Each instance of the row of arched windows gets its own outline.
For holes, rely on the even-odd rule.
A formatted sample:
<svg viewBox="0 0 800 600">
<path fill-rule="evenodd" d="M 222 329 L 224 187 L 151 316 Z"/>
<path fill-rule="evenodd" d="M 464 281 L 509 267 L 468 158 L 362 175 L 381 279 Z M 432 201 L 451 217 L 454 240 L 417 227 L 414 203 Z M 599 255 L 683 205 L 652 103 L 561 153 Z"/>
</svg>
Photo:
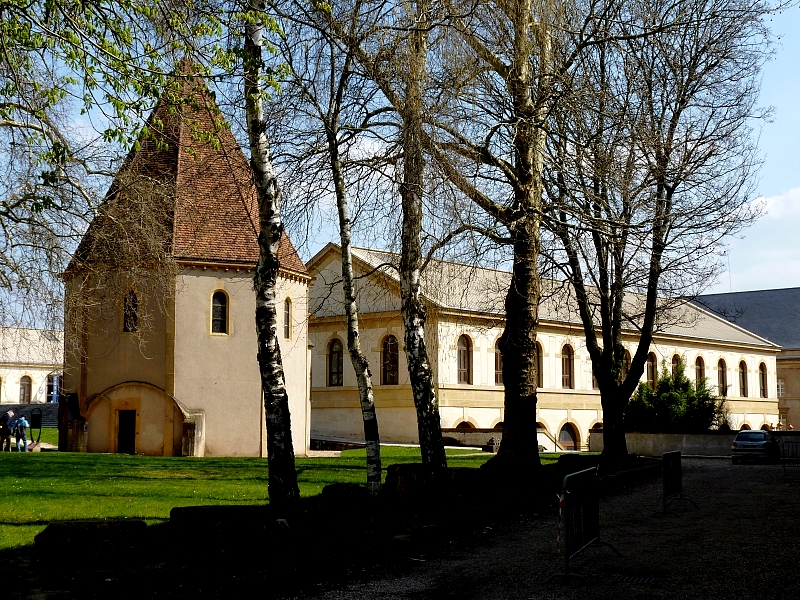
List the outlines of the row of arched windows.
<svg viewBox="0 0 800 600">
<path fill-rule="evenodd" d="M 727 366 L 725 360 L 720 358 L 717 365 L 717 383 L 720 396 L 728 396 Z M 738 365 L 739 397 L 748 397 L 748 370 L 746 361 L 742 360 Z M 768 381 L 766 364 L 762 362 L 759 366 L 759 397 L 768 398 Z M 649 353 L 647 361 L 647 383 L 654 387 L 657 376 L 656 357 L 654 353 Z M 699 356 L 695 359 L 695 378 L 698 382 L 706 377 L 705 360 Z M 674 377 L 681 359 L 680 355 L 676 354 L 672 357 L 671 368 Z"/>
<path fill-rule="evenodd" d="M 384 338 L 381 349 L 381 385 L 395 385 L 399 383 L 399 346 L 396 336 L 390 335 Z M 472 344 L 469 336 L 461 335 L 457 342 L 457 383 L 469 385 L 473 383 Z M 343 343 L 335 338 L 329 343 L 328 362 L 328 386 L 343 386 Z M 561 389 L 575 389 L 575 369 L 574 365 L 575 353 L 571 345 L 567 344 L 561 350 Z M 495 343 L 495 385 L 503 385 L 503 361 L 500 340 Z M 655 353 L 649 353 L 646 364 L 646 376 L 648 384 L 653 388 L 657 379 L 657 359 Z M 724 358 L 718 361 L 718 387 L 722 396 L 727 396 L 727 373 Z M 745 361 L 740 361 L 739 372 L 740 397 L 748 397 L 747 377 L 747 366 Z M 759 391 L 762 398 L 768 398 L 767 367 L 762 362 L 759 367 Z M 538 387 L 543 387 L 542 368 L 542 346 L 536 341 L 535 360 Z M 695 375 L 697 382 L 705 377 L 705 364 L 703 358 L 698 356 L 695 362 Z M 624 380 L 630 368 L 631 356 L 626 350 L 620 379 Z M 681 357 L 677 354 L 672 357 L 672 372 L 674 377 Z M 599 388 L 593 374 L 593 389 Z"/>
<path fill-rule="evenodd" d="M 381 344 L 380 379 L 382 385 L 399 385 L 399 344 L 397 338 L 393 335 L 388 335 Z M 334 339 L 329 343 L 328 354 L 328 386 L 343 386 L 344 358 L 344 345 L 339 339 Z"/>
<path fill-rule="evenodd" d="M 211 305 L 211 333 L 218 334 L 229 334 L 229 299 L 227 293 L 222 290 L 217 290 L 212 294 Z M 123 302 L 123 333 L 138 333 L 138 298 L 135 290 L 128 290 L 125 294 Z M 291 299 L 287 297 L 283 304 L 283 335 L 285 339 L 292 339 L 292 304 Z"/>
</svg>

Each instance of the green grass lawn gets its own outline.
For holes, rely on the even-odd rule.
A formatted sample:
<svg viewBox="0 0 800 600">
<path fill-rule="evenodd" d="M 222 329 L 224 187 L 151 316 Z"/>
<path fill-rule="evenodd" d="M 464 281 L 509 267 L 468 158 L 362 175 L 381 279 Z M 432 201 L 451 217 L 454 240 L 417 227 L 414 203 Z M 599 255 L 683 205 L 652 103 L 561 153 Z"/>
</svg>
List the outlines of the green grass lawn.
<svg viewBox="0 0 800 600">
<path fill-rule="evenodd" d="M 215 504 L 250 504 L 267 502 L 268 469 L 266 458 L 172 458 L 101 454 L 43 452 L 39 453 L 0 453 L 0 549 L 31 544 L 35 535 L 51 521 L 60 520 L 138 517 L 153 523 L 168 519 L 170 509 L 176 506 Z M 296 463 L 301 496 L 318 495 L 326 484 L 338 482 L 364 483 L 365 479 L 365 449 L 341 452 L 341 458 L 297 458 Z M 479 468 L 492 455 L 469 449 L 451 449 L 447 451 L 449 466 Z M 382 446 L 382 465 L 406 462 L 420 462 L 419 448 Z M 543 462 L 552 462 L 556 457 L 544 455 Z"/>
</svg>

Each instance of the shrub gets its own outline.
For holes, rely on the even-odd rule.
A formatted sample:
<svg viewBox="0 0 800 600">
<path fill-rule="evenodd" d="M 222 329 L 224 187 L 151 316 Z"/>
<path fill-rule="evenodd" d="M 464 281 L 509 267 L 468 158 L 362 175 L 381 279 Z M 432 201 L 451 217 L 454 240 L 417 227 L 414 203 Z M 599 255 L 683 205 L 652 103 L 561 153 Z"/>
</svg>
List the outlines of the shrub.
<svg viewBox="0 0 800 600">
<path fill-rule="evenodd" d="M 674 377 L 667 365 L 662 365 L 662 371 L 653 390 L 648 383 L 641 383 L 625 409 L 624 420 L 626 431 L 673 433 L 700 433 L 713 429 L 723 428 L 727 423 L 726 409 L 724 399 L 713 396 L 708 389 L 705 378 L 695 384 L 686 377 L 684 364 L 682 359 L 675 369 Z"/>
</svg>

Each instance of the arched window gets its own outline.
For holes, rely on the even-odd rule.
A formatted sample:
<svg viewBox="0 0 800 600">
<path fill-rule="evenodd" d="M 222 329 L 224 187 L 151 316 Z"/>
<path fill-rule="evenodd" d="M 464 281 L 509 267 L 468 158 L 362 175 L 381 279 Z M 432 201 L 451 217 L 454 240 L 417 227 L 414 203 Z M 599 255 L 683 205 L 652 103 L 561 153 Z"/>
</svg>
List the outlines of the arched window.
<svg viewBox="0 0 800 600">
<path fill-rule="evenodd" d="M 212 333 L 224 334 L 228 334 L 228 298 L 225 292 L 218 290 L 213 293 L 212 298 L 212 318 L 211 329 Z"/>
<path fill-rule="evenodd" d="M 748 424 L 744 423 L 743 423 L 740 428 L 740 430 L 750 430 L 751 428 Z"/>
<path fill-rule="evenodd" d="M 620 373 L 620 383 L 624 382 L 627 376 L 630 369 L 631 361 L 631 357 L 630 353 L 627 349 L 624 354 L 621 372 Z"/>
<path fill-rule="evenodd" d="M 759 380 L 760 398 L 768 398 L 767 366 L 762 362 L 759 367 Z"/>
<path fill-rule="evenodd" d="M 741 361 L 739 364 L 738 375 L 739 373 L 739 397 L 748 397 L 747 372 L 747 367 L 745 361 Z"/>
<path fill-rule="evenodd" d="M 695 363 L 695 373 L 696 385 L 699 385 L 705 377 L 705 366 L 703 358 L 701 356 L 697 356 Z"/>
<path fill-rule="evenodd" d="M 537 387 L 542 389 L 543 385 L 543 363 L 542 359 L 543 353 L 541 344 L 537 341 L 535 344 L 535 359 Z"/>
<path fill-rule="evenodd" d="M 562 389 L 574 389 L 574 352 L 571 346 L 567 344 L 562 349 Z"/>
<path fill-rule="evenodd" d="M 501 347 L 501 342 L 499 338 L 495 344 L 494 350 L 495 354 L 495 385 L 503 385 L 503 376 L 502 369 L 503 365 Z"/>
<path fill-rule="evenodd" d="M 474 425 L 466 421 L 461 421 L 456 427 L 456 429 L 463 430 L 468 430 L 475 429 Z"/>
<path fill-rule="evenodd" d="M 286 298 L 284 302 L 284 318 L 283 322 L 284 336 L 285 339 L 291 339 L 291 332 L 292 306 L 290 298 Z"/>
<path fill-rule="evenodd" d="M 674 378 L 676 377 L 681 358 L 678 354 L 674 354 L 672 358 L 671 367 L 672 377 Z"/>
<path fill-rule="evenodd" d="M 718 394 L 723 397 L 727 397 L 727 388 L 728 386 L 727 381 L 726 362 L 721 358 L 718 362 Z"/>
<path fill-rule="evenodd" d="M 646 367 L 646 371 L 647 383 L 651 388 L 655 388 L 655 384 L 657 375 L 656 371 L 657 369 L 657 362 L 656 355 L 652 352 L 648 354 Z"/>
<path fill-rule="evenodd" d="M 31 400 L 32 379 L 28 376 L 23 376 L 20 380 L 20 389 L 19 404 L 30 404 Z"/>
<path fill-rule="evenodd" d="M 328 371 L 328 386 L 343 386 L 343 346 L 341 340 L 335 339 L 329 344 Z"/>
<path fill-rule="evenodd" d="M 457 346 L 458 350 L 458 384 L 472 384 L 472 365 L 471 346 L 469 338 L 465 335 L 461 335 L 458 340 Z"/>
<path fill-rule="evenodd" d="M 384 339 L 382 346 L 381 377 L 381 383 L 384 385 L 397 385 L 399 382 L 399 346 L 396 336 L 390 335 Z"/>
<path fill-rule="evenodd" d="M 134 290 L 130 290 L 125 293 L 123 304 L 123 332 L 130 333 L 136 333 L 138 330 L 138 299 Z"/>
<path fill-rule="evenodd" d="M 579 450 L 579 440 L 577 431 L 573 425 L 569 423 L 565 423 L 561 429 L 559 435 L 559 445 L 565 450 L 570 451 Z"/>
</svg>

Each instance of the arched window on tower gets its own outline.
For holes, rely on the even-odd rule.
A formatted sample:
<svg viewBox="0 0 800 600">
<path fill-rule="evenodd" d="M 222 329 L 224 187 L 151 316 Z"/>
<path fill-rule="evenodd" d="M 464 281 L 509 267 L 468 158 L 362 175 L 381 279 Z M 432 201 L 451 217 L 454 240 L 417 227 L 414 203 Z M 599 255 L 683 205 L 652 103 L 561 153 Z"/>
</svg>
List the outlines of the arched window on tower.
<svg viewBox="0 0 800 600">
<path fill-rule="evenodd" d="M 472 384 L 472 359 L 471 344 L 469 338 L 465 335 L 461 335 L 458 340 L 457 346 L 458 354 L 458 384 Z"/>
<path fill-rule="evenodd" d="M 211 329 L 212 333 L 223 334 L 228 334 L 228 298 L 225 292 L 218 290 L 212 296 L 212 318 Z"/>
<path fill-rule="evenodd" d="M 384 339 L 382 346 L 381 377 L 381 383 L 384 385 L 397 385 L 399 382 L 399 346 L 396 336 L 390 335 Z"/>
<path fill-rule="evenodd" d="M 287 297 L 284 302 L 284 322 L 283 320 L 284 338 L 287 339 L 291 339 L 291 332 L 292 312 L 292 306 L 291 299 Z"/>
<path fill-rule="evenodd" d="M 133 290 L 128 290 L 124 296 L 123 305 L 123 332 L 128 333 L 136 333 L 138 330 L 138 298 L 136 292 Z"/>
<path fill-rule="evenodd" d="M 343 386 L 343 346 L 340 340 L 334 338 L 329 345 L 328 368 L 328 386 Z"/>
</svg>

